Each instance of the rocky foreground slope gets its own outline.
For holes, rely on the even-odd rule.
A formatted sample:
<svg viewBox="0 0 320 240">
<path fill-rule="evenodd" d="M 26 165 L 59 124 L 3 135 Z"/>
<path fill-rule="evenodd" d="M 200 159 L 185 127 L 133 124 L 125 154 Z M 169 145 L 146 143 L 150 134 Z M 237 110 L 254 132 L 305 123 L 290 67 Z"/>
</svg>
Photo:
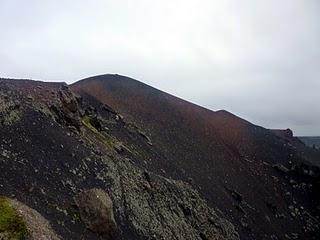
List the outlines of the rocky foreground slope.
<svg viewBox="0 0 320 240">
<path fill-rule="evenodd" d="M 127 239 L 319 239 L 319 169 L 312 163 L 319 156 L 318 152 L 313 153 L 312 158 L 305 154 L 309 149 L 292 137 L 287 138 L 274 132 L 254 125 L 225 111 L 213 112 L 171 96 L 131 79 L 116 75 L 105 75 L 81 81 L 71 86 L 61 83 L 48 83 L 33 81 L 0 79 L 0 196 L 0 239 Z"/>
</svg>

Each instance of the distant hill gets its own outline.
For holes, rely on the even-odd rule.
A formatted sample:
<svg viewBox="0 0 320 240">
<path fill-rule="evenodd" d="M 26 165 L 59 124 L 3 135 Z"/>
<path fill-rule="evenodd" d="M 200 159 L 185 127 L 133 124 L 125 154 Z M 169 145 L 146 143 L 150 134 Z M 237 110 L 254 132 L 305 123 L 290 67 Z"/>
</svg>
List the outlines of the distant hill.
<svg viewBox="0 0 320 240">
<path fill-rule="evenodd" d="M 312 147 L 316 147 L 314 148 L 320 149 L 320 137 L 309 137 L 305 136 L 305 137 L 302 136 L 298 138 L 300 139 L 300 140 L 304 142 L 307 146 Z"/>
</svg>

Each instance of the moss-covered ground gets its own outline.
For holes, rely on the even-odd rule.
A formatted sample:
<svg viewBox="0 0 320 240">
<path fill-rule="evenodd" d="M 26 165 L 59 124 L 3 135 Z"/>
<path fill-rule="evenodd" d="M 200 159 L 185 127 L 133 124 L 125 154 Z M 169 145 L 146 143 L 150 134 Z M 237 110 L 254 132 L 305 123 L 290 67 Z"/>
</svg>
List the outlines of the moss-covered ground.
<svg viewBox="0 0 320 240">
<path fill-rule="evenodd" d="M 0 237 L 2 234 L 5 238 L 3 239 L 21 240 L 25 239 L 27 235 L 27 228 L 25 223 L 21 216 L 19 216 L 15 209 L 12 207 L 8 199 L 4 198 L 5 197 L 0 197 Z"/>
<path fill-rule="evenodd" d="M 88 115 L 85 115 L 82 120 L 82 123 L 90 130 L 95 133 L 96 137 L 108 148 L 110 149 L 114 149 L 118 147 L 120 147 L 131 153 L 131 150 L 129 149 L 121 143 L 109 135 L 105 133 L 105 134 L 100 133 L 93 125 L 92 122 L 92 117 Z"/>
</svg>

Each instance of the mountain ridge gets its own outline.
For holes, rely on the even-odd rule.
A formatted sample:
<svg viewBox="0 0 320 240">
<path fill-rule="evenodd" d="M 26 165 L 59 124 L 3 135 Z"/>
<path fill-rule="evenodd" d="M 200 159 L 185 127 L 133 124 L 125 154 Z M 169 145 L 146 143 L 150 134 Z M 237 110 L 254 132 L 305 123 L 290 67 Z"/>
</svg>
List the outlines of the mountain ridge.
<svg viewBox="0 0 320 240">
<path fill-rule="evenodd" d="M 149 86 L 119 75 L 102 75 L 82 80 L 73 84 L 7 80 L 0 79 L 1 159 L 2 167 L 0 194 L 15 198 L 40 212 L 51 223 L 54 230 L 64 239 L 73 239 L 80 236 L 88 223 L 85 216 L 78 216 L 82 206 L 74 207 L 73 198 L 90 188 L 105 190 L 112 200 L 115 221 L 118 228 L 116 235 L 119 239 L 239 239 L 281 239 L 289 237 L 293 239 L 316 239 L 319 235 L 319 210 L 318 182 L 320 170 L 310 161 L 319 156 L 317 151 L 305 155 L 310 149 L 293 137 L 276 134 L 271 130 L 257 126 L 226 111 L 212 111 L 160 91 Z M 84 231 L 86 239 L 98 239 L 100 234 Z M 153 226 L 147 225 L 152 220 Z M 49 202 L 51 207 L 45 207 Z M 66 226 L 62 228 L 61 222 Z"/>
<path fill-rule="evenodd" d="M 104 75 L 91 78 L 72 85 L 72 89 L 80 94 L 90 95 L 99 101 L 108 104 L 130 121 L 135 123 L 149 133 L 154 145 L 159 147 L 161 152 L 165 155 L 166 159 L 175 159 L 174 163 L 168 160 L 169 164 L 173 164 L 172 168 L 176 168 L 176 172 L 171 172 L 171 177 L 187 179 L 192 178 L 201 188 L 202 194 L 221 208 L 229 201 L 228 207 L 232 208 L 234 204 L 229 198 L 229 191 L 224 189 L 231 189 L 245 194 L 254 202 L 248 189 L 261 188 L 257 186 L 251 186 L 257 174 L 262 174 L 261 164 L 267 163 L 271 165 L 278 164 L 288 165 L 290 160 L 300 162 L 301 155 L 293 153 L 297 150 L 290 146 L 288 140 L 273 134 L 272 130 L 262 128 L 225 111 L 214 112 L 165 94 L 147 86 L 122 76 L 114 75 Z M 235 219 L 244 233 L 248 230 L 242 228 L 241 214 L 224 212 L 231 218 Z M 254 173 L 248 171 L 247 163 L 252 163 L 259 159 L 256 164 Z M 273 191 L 271 183 L 267 191 Z M 204 178 L 203 176 L 210 176 L 210 180 Z M 212 188 L 219 189 L 212 193 Z M 282 197 L 275 202 L 282 202 Z M 180 146 L 172 146 L 176 142 Z M 261 225 L 269 223 L 262 221 Z M 182 166 L 183 173 L 179 172 Z M 272 176 L 268 181 L 272 182 Z M 267 198 L 271 196 L 263 196 Z"/>
</svg>

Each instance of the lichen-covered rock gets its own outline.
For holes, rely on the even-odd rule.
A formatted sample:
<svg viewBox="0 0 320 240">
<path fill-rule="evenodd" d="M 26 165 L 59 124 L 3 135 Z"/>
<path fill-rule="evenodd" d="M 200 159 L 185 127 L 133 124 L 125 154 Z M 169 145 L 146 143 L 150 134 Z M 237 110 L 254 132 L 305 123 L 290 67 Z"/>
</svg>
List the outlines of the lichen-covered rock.
<svg viewBox="0 0 320 240">
<path fill-rule="evenodd" d="M 94 232 L 101 234 L 105 236 L 111 237 L 115 234 L 116 230 L 116 223 L 114 218 L 112 201 L 108 194 L 104 191 L 100 189 L 91 189 L 82 192 L 75 197 L 75 201 L 79 209 L 81 218 L 88 228 Z"/>
<path fill-rule="evenodd" d="M 106 181 L 108 180 L 112 183 L 111 187 L 111 191 L 114 201 L 114 207 L 119 220 L 118 225 L 132 230 L 138 236 L 133 239 L 155 239 L 199 240 L 208 239 L 213 240 L 224 239 L 239 239 L 239 236 L 232 224 L 214 210 L 207 205 L 206 201 L 202 199 L 197 191 L 192 188 L 189 184 L 182 181 L 171 180 L 143 170 L 131 164 L 130 160 L 125 161 L 121 159 L 106 159 L 104 161 L 106 165 L 105 171 L 101 175 Z M 125 239 L 131 236 L 124 236 Z"/>
<path fill-rule="evenodd" d="M 20 118 L 21 113 L 20 108 L 20 104 L 16 101 L 11 98 L 3 92 L 1 90 L 0 93 L 0 126 L 3 125 L 9 125 L 19 120 Z"/>
</svg>

